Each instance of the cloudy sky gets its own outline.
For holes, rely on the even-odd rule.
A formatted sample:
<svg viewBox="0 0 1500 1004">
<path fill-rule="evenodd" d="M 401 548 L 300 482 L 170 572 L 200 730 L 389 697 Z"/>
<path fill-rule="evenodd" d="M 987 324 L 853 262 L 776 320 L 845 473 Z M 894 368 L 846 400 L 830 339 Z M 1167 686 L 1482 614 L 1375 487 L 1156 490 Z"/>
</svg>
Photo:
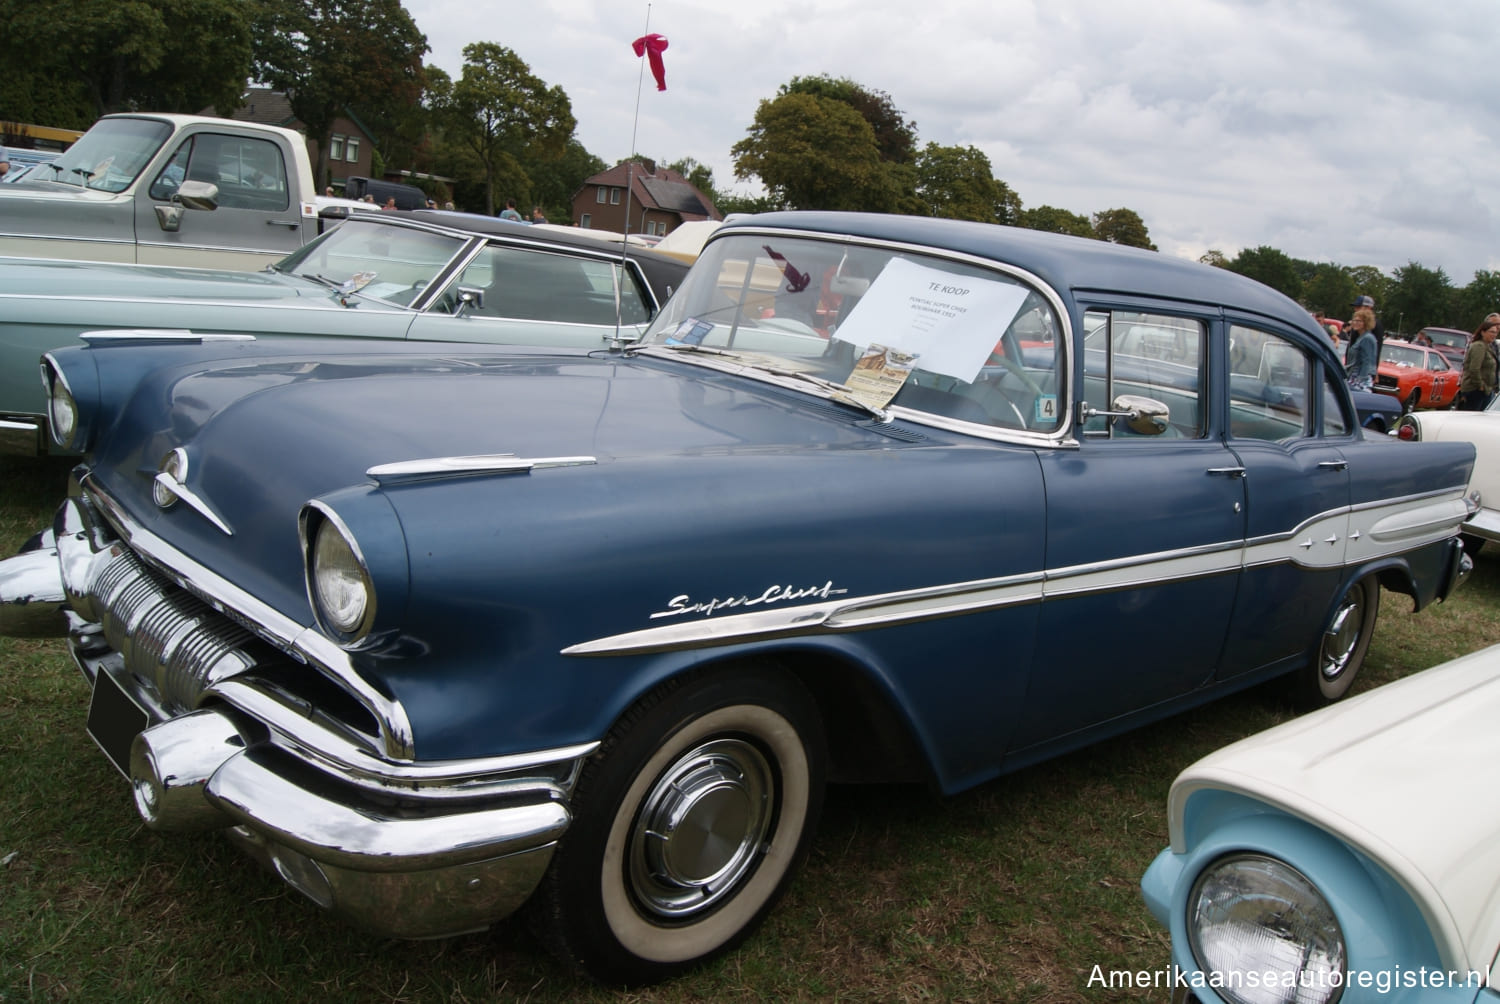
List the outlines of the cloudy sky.
<svg viewBox="0 0 1500 1004">
<path fill-rule="evenodd" d="M 1500 269 L 1500 4 L 1493 0 L 765 0 L 657 0 L 651 3 L 596 0 L 404 0 L 432 48 L 426 60 L 458 77 L 465 43 L 490 40 L 514 49 L 547 84 L 562 86 L 571 100 L 583 146 L 611 164 L 636 150 L 668 161 L 688 156 L 712 168 L 717 187 L 759 193 L 757 183 L 735 181 L 730 147 L 747 133 L 758 104 L 795 76 L 826 74 L 886 92 L 917 128 L 918 142 L 977 147 L 1027 207 L 1051 205 L 1086 215 L 1116 207 L 1138 211 L 1161 251 L 1186 258 L 1268 244 L 1298 258 L 1392 269 L 1414 260 L 1465 286 L 1477 269 Z M 629 45 L 649 29 L 667 37 L 667 91 L 658 92 Z"/>
</svg>

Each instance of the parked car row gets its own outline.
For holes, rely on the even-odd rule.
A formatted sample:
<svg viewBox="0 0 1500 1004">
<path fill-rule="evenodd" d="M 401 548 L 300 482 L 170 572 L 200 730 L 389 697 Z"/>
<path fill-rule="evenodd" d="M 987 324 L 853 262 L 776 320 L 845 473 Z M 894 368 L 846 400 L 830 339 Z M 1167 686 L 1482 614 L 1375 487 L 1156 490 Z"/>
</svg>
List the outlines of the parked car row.
<svg viewBox="0 0 1500 1004">
<path fill-rule="evenodd" d="M 775 213 L 735 220 L 713 231 L 691 268 L 632 249 L 422 215 L 350 220 L 263 275 L 190 277 L 143 270 L 55 270 L 41 263 L 0 262 L 0 286 L 41 354 L 44 398 L 16 412 L 80 461 L 54 522 L 0 568 L 0 633 L 64 638 L 92 693 L 86 725 L 153 831 L 219 830 L 313 902 L 383 936 L 432 937 L 485 927 L 524 905 L 544 945 L 600 980 L 631 985 L 669 977 L 741 943 L 771 910 L 811 847 L 827 783 L 917 780 L 948 793 L 1269 680 L 1310 708 L 1343 699 L 1362 669 L 1384 589 L 1410 597 L 1415 612 L 1452 594 L 1473 566 L 1458 537 L 1483 512 L 1469 491 L 1477 450 L 1470 442 L 1368 435 L 1328 339 L 1293 301 L 1235 273 L 1103 242 L 955 221 L 829 213 Z M 1173 848 L 1147 882 L 1180 964 L 1205 971 L 1248 962 L 1331 974 L 1368 961 L 1352 924 L 1405 889 L 1399 922 L 1439 922 L 1433 896 L 1374 873 L 1389 858 L 1360 844 L 1367 886 L 1345 891 L 1272 838 L 1297 829 L 1267 784 L 1215 800 L 1208 771 L 1174 792 Z M 1393 945 L 1378 959 L 1472 961 L 1488 934 L 1452 929 Z M 57 336 L 45 319 L 80 297 L 100 311 Z"/>
</svg>

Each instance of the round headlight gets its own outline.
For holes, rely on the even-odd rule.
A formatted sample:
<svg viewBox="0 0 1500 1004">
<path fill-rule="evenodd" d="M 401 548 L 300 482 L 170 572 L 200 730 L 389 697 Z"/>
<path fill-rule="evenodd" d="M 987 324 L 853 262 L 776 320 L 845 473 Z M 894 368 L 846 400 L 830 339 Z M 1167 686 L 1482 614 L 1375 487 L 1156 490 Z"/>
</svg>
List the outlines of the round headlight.
<svg viewBox="0 0 1500 1004">
<path fill-rule="evenodd" d="M 49 393 L 49 402 L 48 407 L 52 438 L 59 446 L 69 447 L 78 428 L 78 409 L 75 399 L 61 378 L 54 377 L 47 381 Z"/>
<path fill-rule="evenodd" d="M 1281 1004 L 1286 1001 L 1331 1004 L 1340 998 L 1346 977 L 1347 954 L 1343 934 L 1330 906 L 1309 880 L 1285 863 L 1262 855 L 1244 854 L 1221 859 L 1206 869 L 1198 879 L 1187 902 L 1187 926 L 1191 948 L 1201 970 L 1218 976 L 1213 988 L 1231 1004 Z"/>
<path fill-rule="evenodd" d="M 372 590 L 367 572 L 353 542 L 333 519 L 324 518 L 318 525 L 311 555 L 311 581 L 320 616 L 328 626 L 346 635 L 360 634 L 367 625 L 368 615 L 372 608 Z"/>
</svg>

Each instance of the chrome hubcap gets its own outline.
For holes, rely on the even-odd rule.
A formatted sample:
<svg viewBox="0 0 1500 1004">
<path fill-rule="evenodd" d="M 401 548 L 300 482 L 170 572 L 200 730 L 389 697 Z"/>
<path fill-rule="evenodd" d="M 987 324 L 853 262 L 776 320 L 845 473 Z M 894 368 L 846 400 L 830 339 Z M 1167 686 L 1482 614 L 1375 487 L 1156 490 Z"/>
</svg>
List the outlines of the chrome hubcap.
<svg viewBox="0 0 1500 1004">
<path fill-rule="evenodd" d="M 1334 618 L 1324 638 L 1321 672 L 1324 679 L 1331 681 L 1340 676 L 1348 666 L 1359 640 L 1363 619 L 1363 591 L 1356 589 L 1347 596 Z"/>
<path fill-rule="evenodd" d="M 638 904 L 648 912 L 669 920 L 685 920 L 712 907 L 755 868 L 772 823 L 776 796 L 774 774 L 767 758 L 756 746 L 738 739 L 718 739 L 689 750 L 664 772 L 644 799 L 631 835 L 628 870 L 629 886 Z"/>
</svg>

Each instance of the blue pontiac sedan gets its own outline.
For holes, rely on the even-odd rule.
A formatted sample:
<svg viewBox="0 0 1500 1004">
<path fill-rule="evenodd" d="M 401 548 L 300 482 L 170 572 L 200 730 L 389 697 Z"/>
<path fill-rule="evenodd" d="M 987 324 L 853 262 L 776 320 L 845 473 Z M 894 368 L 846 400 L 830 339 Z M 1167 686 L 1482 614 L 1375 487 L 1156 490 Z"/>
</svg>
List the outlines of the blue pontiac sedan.
<svg viewBox="0 0 1500 1004">
<path fill-rule="evenodd" d="M 1468 515 L 1473 445 L 1365 436 L 1331 347 L 1296 303 L 1230 272 L 1099 242 L 979 224 L 864 215 L 789 213 L 750 217 L 719 229 L 640 343 L 591 349 L 318 340 L 185 342 L 144 333 L 47 353 L 42 367 L 52 434 L 83 458 L 53 526 L 0 568 L 0 631 L 65 637 L 93 693 L 87 726 L 154 830 L 219 829 L 311 900 L 387 936 L 426 937 L 477 929 L 522 907 L 556 954 L 605 981 L 632 985 L 668 977 L 747 938 L 808 854 L 828 782 L 923 781 L 944 794 L 1274 677 L 1308 705 L 1340 699 L 1362 666 L 1383 586 L 1423 607 L 1448 595 L 1471 567 L 1456 534 Z"/>
</svg>

